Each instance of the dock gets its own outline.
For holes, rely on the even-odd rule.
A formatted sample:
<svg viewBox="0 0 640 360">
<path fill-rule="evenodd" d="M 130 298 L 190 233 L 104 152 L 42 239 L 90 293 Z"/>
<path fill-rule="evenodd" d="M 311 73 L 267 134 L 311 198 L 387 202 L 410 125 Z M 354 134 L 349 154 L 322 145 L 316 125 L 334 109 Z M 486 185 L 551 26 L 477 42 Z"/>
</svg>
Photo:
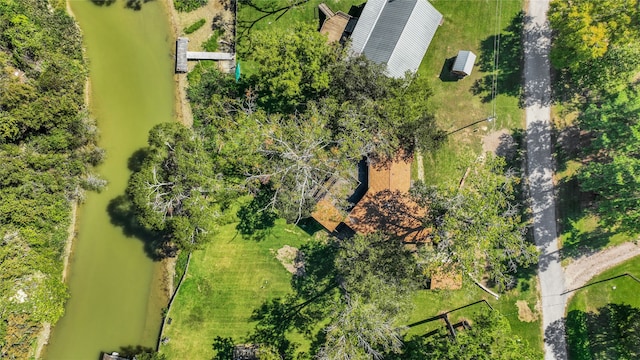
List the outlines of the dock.
<svg viewBox="0 0 640 360">
<path fill-rule="evenodd" d="M 175 69 L 176 73 L 186 73 L 188 70 L 187 64 L 187 60 L 188 38 L 183 37 L 179 37 L 176 42 L 176 67 Z"/>
<path fill-rule="evenodd" d="M 184 37 L 179 37 L 176 42 L 176 65 L 175 69 L 176 73 L 184 73 L 188 72 L 188 61 L 210 60 L 217 61 L 235 61 L 235 53 L 213 52 L 194 52 L 188 51 L 188 38 Z"/>
</svg>

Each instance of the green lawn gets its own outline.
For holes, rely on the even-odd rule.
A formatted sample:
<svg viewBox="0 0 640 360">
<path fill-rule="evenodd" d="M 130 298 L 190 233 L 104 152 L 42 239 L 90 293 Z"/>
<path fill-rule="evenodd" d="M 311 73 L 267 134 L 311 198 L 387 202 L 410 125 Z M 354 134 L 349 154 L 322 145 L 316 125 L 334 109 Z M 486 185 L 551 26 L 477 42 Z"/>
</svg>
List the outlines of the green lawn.
<svg viewBox="0 0 640 360">
<path fill-rule="evenodd" d="M 432 102 L 438 124 L 447 131 L 454 131 L 474 122 L 489 117 L 495 108 L 496 120 L 489 122 L 483 122 L 448 136 L 448 143 L 434 154 L 425 154 L 425 181 L 430 184 L 447 185 L 457 183 L 464 173 L 466 168 L 480 152 L 482 137 L 493 130 L 504 129 L 510 130 L 524 128 L 524 113 L 519 104 L 521 89 L 521 53 L 522 49 L 519 30 L 521 25 L 520 13 L 524 3 L 519 0 L 461 0 L 457 1 L 443 0 L 434 0 L 430 2 L 444 15 L 444 22 L 437 32 L 418 71 L 418 75 L 426 79 L 428 84 L 433 90 Z M 472 50 L 477 56 L 476 65 L 471 75 L 459 81 L 452 81 L 447 77 L 448 71 L 445 67 L 445 61 L 456 56 L 459 50 Z M 489 91 L 493 73 L 494 39 L 500 33 L 500 51 L 497 82 L 497 97 L 493 100 Z M 502 3 L 501 12 L 495 11 L 498 4 Z"/>
<path fill-rule="evenodd" d="M 291 291 L 290 281 L 291 275 L 276 258 L 274 252 L 286 245 L 299 247 L 309 239 L 309 235 L 301 228 L 279 221 L 266 238 L 258 242 L 244 239 L 235 231 L 235 224 L 225 226 L 205 248 L 193 253 L 188 273 L 168 317 L 172 318 L 172 325 L 167 325 L 163 336 L 170 338 L 169 343 L 161 347 L 161 352 L 165 353 L 172 359 L 209 359 L 214 356 L 211 345 L 216 336 L 233 337 L 239 342 L 253 329 L 253 323 L 249 321 L 252 311 L 268 299 L 285 295 Z"/>
<path fill-rule="evenodd" d="M 640 298 L 637 294 L 640 290 L 640 284 L 629 277 L 622 277 L 613 280 L 595 284 L 577 291 L 568 305 L 567 324 L 567 340 L 571 360 L 580 360 L 610 358 L 632 358 L 625 355 L 626 343 L 624 333 L 631 326 L 636 326 L 640 318 Z M 640 277 L 640 258 L 636 257 L 599 275 L 590 281 L 591 283 L 625 273 Z M 637 353 L 640 349 L 637 343 L 629 347 Z M 638 335 L 633 335 L 628 338 L 638 340 Z"/>
<path fill-rule="evenodd" d="M 536 280 L 534 276 L 526 280 L 526 276 L 522 276 L 516 288 L 503 295 L 497 300 L 466 278 L 462 289 L 454 291 L 434 291 L 426 290 L 418 292 L 414 301 L 415 308 L 406 324 L 411 324 L 483 299 L 508 319 L 513 332 L 528 342 L 530 347 L 542 353 L 542 341 L 540 317 L 536 309 L 537 297 Z M 464 319 L 473 321 L 473 314 L 486 306 L 483 302 L 470 307 L 450 313 L 449 318 L 453 324 Z M 409 335 L 420 335 L 444 326 L 442 319 L 432 322 L 411 327 L 407 330 Z M 532 317 L 520 320 L 517 301 L 524 301 L 531 311 Z"/>
</svg>

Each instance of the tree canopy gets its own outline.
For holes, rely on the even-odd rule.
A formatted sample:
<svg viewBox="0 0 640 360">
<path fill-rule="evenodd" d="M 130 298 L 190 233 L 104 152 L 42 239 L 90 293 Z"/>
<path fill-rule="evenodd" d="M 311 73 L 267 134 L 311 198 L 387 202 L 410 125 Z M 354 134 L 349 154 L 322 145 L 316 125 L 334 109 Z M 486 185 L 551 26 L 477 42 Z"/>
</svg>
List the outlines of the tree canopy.
<svg viewBox="0 0 640 360">
<path fill-rule="evenodd" d="M 297 221 L 310 215 L 314 208 L 318 192 L 328 179 L 345 179 L 353 176 L 357 162 L 364 157 L 390 159 L 402 148 L 409 154 L 418 147 L 425 150 L 436 148 L 444 138 L 442 131 L 437 128 L 428 103 L 430 91 L 424 82 L 414 77 L 399 79 L 386 77 L 384 66 L 373 63 L 363 57 L 351 57 L 335 45 L 327 44 L 326 38 L 310 26 L 299 25 L 288 31 L 265 31 L 254 34 L 250 53 L 246 54 L 251 75 L 238 83 L 214 69 L 200 69 L 193 75 L 188 94 L 194 109 L 195 131 L 202 137 L 206 151 L 220 156 L 220 170 L 226 181 L 242 185 L 254 196 L 269 190 L 271 199 L 267 204 L 270 210 L 289 221 Z"/>
<path fill-rule="evenodd" d="M 421 255 L 426 264 L 428 274 L 440 269 L 468 274 L 479 280 L 485 273 L 490 279 L 503 288 L 508 287 L 512 284 L 512 274 L 520 267 L 526 267 L 537 262 L 537 250 L 525 237 L 525 224 L 521 219 L 521 213 L 515 201 L 515 192 L 519 179 L 514 172 L 505 168 L 504 158 L 490 156 L 485 159 L 479 161 L 472 165 L 463 185 L 455 189 L 440 189 L 419 184 L 412 189 L 413 195 L 417 201 L 428 209 L 424 223 L 433 227 L 433 247 L 423 247 Z"/>
<path fill-rule="evenodd" d="M 472 318 L 471 329 L 457 331 L 454 340 L 444 330 L 437 334 L 426 338 L 416 336 L 407 341 L 401 355 L 390 355 L 387 359 L 419 360 L 428 359 L 455 360 L 532 360 L 540 357 L 527 345 L 526 341 L 515 335 L 511 332 L 511 328 L 507 319 L 494 310 L 490 311 L 485 310 L 477 313 Z"/>
<path fill-rule="evenodd" d="M 549 14 L 549 20 L 554 33 L 554 38 L 551 51 L 551 61 L 556 68 L 569 70 L 578 86 L 586 86 L 598 91 L 603 88 L 610 92 L 614 92 L 627 83 L 640 65 L 638 58 L 640 51 L 640 32 L 638 28 L 638 8 L 637 0 L 581 0 L 569 1 L 556 0 L 551 3 Z"/>
<path fill-rule="evenodd" d="M 72 203 L 82 200 L 86 189 L 100 190 L 106 183 L 93 173 L 92 166 L 100 163 L 104 151 L 96 146 L 97 131 L 94 121 L 88 117 L 84 102 L 84 88 L 86 73 L 81 47 L 81 36 L 73 21 L 62 8 L 54 8 L 48 1 L 26 0 L 22 1 L 0 1 L 0 263 L 0 358 L 15 359 L 30 358 L 33 342 L 43 322 L 55 323 L 63 314 L 68 292 L 61 279 L 63 250 L 68 237 L 67 231 L 71 220 Z"/>
<path fill-rule="evenodd" d="M 144 151 L 145 155 L 138 170 L 130 178 L 127 193 L 132 201 L 138 222 L 148 230 L 164 233 L 173 244 L 184 250 L 193 250 L 208 239 L 208 234 L 214 231 L 231 189 L 222 181 L 216 172 L 216 165 L 212 157 L 204 151 L 203 143 L 197 135 L 179 123 L 172 122 L 156 125 L 150 132 L 148 146 Z"/>
</svg>

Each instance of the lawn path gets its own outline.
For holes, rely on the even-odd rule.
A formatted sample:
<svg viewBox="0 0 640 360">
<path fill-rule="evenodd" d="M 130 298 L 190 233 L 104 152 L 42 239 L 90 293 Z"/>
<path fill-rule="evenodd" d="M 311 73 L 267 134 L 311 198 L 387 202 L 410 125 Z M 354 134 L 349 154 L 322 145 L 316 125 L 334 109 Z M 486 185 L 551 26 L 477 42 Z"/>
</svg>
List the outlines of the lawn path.
<svg viewBox="0 0 640 360">
<path fill-rule="evenodd" d="M 640 245 L 632 242 L 628 242 L 581 258 L 571 263 L 565 270 L 565 282 L 567 290 L 572 290 L 584 285 L 594 277 L 602 272 L 636 256 L 640 255 Z"/>
<path fill-rule="evenodd" d="M 564 334 L 564 311 L 567 297 L 562 294 L 564 290 L 564 274 L 559 259 L 553 179 L 554 166 L 552 156 L 550 117 L 550 102 L 551 98 L 549 53 L 550 47 L 550 31 L 546 16 L 550 0 L 529 0 L 524 31 L 524 47 L 525 59 L 524 86 L 527 133 L 527 175 L 533 220 L 534 239 L 540 251 L 539 266 L 539 278 L 542 302 L 542 320 L 544 335 L 545 360 L 567 360 L 567 355 Z"/>
</svg>

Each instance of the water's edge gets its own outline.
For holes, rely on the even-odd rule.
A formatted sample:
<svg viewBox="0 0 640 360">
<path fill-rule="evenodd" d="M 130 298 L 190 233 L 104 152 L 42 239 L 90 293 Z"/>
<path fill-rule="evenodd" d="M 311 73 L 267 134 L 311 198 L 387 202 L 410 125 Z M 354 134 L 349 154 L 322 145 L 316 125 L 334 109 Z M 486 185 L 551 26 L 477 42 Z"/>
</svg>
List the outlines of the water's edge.
<svg viewBox="0 0 640 360">
<path fill-rule="evenodd" d="M 170 277 L 167 271 L 167 267 L 170 266 L 170 262 L 164 261 L 160 263 L 150 263 L 149 265 L 151 273 L 148 281 L 150 286 L 147 295 L 148 299 L 146 301 L 146 311 L 138 312 L 135 316 L 142 320 L 142 325 L 138 324 L 137 326 L 145 329 L 144 334 L 140 334 L 139 339 L 148 339 L 143 341 L 139 341 L 131 340 L 131 343 L 124 343 L 118 342 L 119 346 L 142 345 L 148 346 L 155 342 L 155 338 L 158 336 L 160 323 L 160 310 L 164 305 L 165 307 L 169 297 L 170 287 L 168 283 Z M 80 206 L 80 210 L 73 213 L 73 219 L 70 220 L 69 235 L 63 258 L 63 264 L 64 262 L 62 277 L 68 285 L 73 282 L 73 277 L 78 275 L 78 271 L 85 271 L 88 269 L 79 269 L 74 267 L 76 251 L 76 242 L 79 239 L 75 236 L 79 231 L 82 238 L 83 217 L 80 213 L 86 212 L 87 209 L 83 209 L 86 205 L 84 204 Z M 48 333 L 46 323 L 44 326 L 40 338 L 36 347 L 36 358 L 40 359 L 43 355 L 47 356 L 48 346 L 43 354 L 42 350 L 43 345 L 47 344 L 52 337 L 55 339 L 55 335 L 56 329 Z M 93 91 L 92 86 L 92 78 L 94 75 L 91 70 L 85 87 L 85 99 L 87 108 L 91 109 L 92 117 L 94 113 L 93 109 L 96 105 L 93 100 L 96 95 Z M 83 35 L 84 41 L 83 47 L 84 49 L 85 58 L 88 62 L 92 61 L 87 51 L 87 46 L 85 32 L 82 30 L 81 21 L 78 20 L 71 7 L 72 5 L 69 0 L 66 1 L 67 13 L 75 19 L 77 26 L 79 26 Z M 176 100 L 174 96 L 174 104 L 171 104 L 168 114 L 159 117 L 161 119 L 151 119 L 151 124 L 163 121 L 169 121 L 176 116 L 174 109 L 176 105 L 175 102 Z M 139 138 L 141 136 L 146 139 L 148 129 L 140 132 L 138 126 L 132 126 L 132 129 L 124 129 L 124 131 L 135 132 Z M 164 16 L 165 24 L 169 25 L 170 14 L 164 2 L 159 2 L 162 3 L 161 9 Z M 173 38 L 175 33 L 175 24 L 167 33 L 166 38 Z M 122 139 L 111 137 L 112 144 L 103 144 L 113 146 L 115 142 L 118 145 L 118 141 L 127 141 L 126 137 Z M 157 103 L 166 103 L 166 99 L 164 96 L 159 99 L 151 100 Z M 100 350 L 105 351 L 118 351 L 118 348 L 103 348 L 101 345 Z M 170 89 L 172 96 L 175 90 L 175 84 L 170 80 L 171 84 Z M 101 173 L 106 171 L 108 176 L 113 175 L 109 171 L 103 169 Z M 51 359 L 56 360 L 56 356 L 50 355 Z M 171 70 L 164 66 L 163 65 L 162 70 Z M 103 131 L 104 124 L 98 127 Z M 77 221 L 79 229 L 75 229 Z M 67 307 L 72 300 L 70 299 L 67 303 Z M 70 288 L 73 299 L 73 289 Z M 96 336 L 100 336 L 98 331 L 96 331 Z M 123 3 L 116 2 L 116 6 Z M 104 221 L 109 221 L 109 219 L 105 217 Z M 89 239 L 84 239 L 85 244 Z M 162 28 L 158 32 L 163 33 Z M 169 43 L 173 41 L 173 39 L 169 39 Z M 104 271 L 110 271 L 110 269 L 104 269 Z M 101 311 L 97 307 L 95 311 Z M 150 29 L 155 30 L 152 25 Z M 128 324 L 124 323 L 121 325 L 125 326 Z M 137 272 L 131 275 L 138 275 Z M 121 178 L 116 182 L 121 182 Z M 157 325 L 155 320 L 159 320 Z M 77 6 L 74 2 L 73 7 Z M 86 234 L 86 225 L 85 228 L 85 238 Z M 157 55 L 161 57 L 162 53 Z M 93 194 L 89 194 L 89 196 L 94 196 Z M 89 291 L 95 292 L 95 289 Z M 145 12 L 144 8 L 141 12 Z M 156 11 L 156 13 L 160 13 L 160 11 Z M 168 41 L 165 37 L 164 41 Z M 166 62 L 166 58 L 162 60 Z M 124 177 L 128 178 L 128 174 Z M 118 187 L 117 183 L 114 187 Z M 74 205 L 74 209 L 78 206 Z M 130 241 L 138 241 L 131 239 Z M 101 251 L 104 249 L 99 249 L 97 250 Z M 130 153 L 126 155 L 129 157 Z M 150 36 L 148 34 L 143 35 Z M 150 120 L 144 120 L 148 122 Z M 167 85 L 163 83 L 162 85 Z M 109 291 L 109 289 L 104 290 Z M 113 289 L 117 291 L 118 289 Z M 153 329 L 158 329 L 157 331 Z M 135 259 L 130 260 L 134 261 Z"/>
</svg>

